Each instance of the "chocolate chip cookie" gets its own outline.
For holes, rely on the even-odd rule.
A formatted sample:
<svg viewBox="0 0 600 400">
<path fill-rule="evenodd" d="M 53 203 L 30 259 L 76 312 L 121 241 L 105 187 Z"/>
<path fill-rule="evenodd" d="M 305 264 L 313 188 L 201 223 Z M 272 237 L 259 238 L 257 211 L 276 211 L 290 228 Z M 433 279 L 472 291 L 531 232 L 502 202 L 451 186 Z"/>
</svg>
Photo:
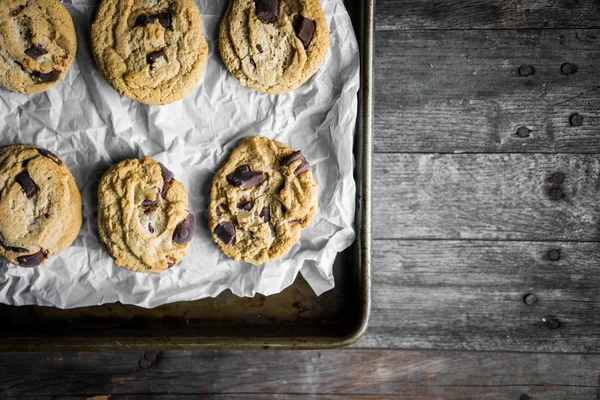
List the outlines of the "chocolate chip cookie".
<svg viewBox="0 0 600 400">
<path fill-rule="evenodd" d="M 142 103 L 157 105 L 163 105 L 182 99 L 200 79 L 206 65 L 208 46 L 203 34 L 200 14 L 193 0 L 103 0 L 100 4 L 91 34 L 94 58 L 99 69 L 107 81 L 121 94 Z"/>
<path fill-rule="evenodd" d="M 227 68 L 242 84 L 262 93 L 278 94 L 294 90 L 308 80 L 318 69 L 325 57 L 329 46 L 329 33 L 326 20 L 319 0 L 230 0 L 229 7 L 220 25 L 219 45 L 222 58 Z"/>
<path fill-rule="evenodd" d="M 47 150 L 28 145 L 14 145 L 0 148 L 0 255 L 12 263 L 25 267 L 32 267 L 42 264 L 49 258 L 71 245 L 79 232 L 82 222 L 82 208 L 81 197 L 73 177 L 69 170 L 57 156 Z"/>
<path fill-rule="evenodd" d="M 62 79 L 65 75 L 75 59 L 77 44 L 75 31 L 71 17 L 63 5 L 57 0 L 0 0 L 0 85 L 9 90 L 24 93 L 37 93 L 45 91 Z"/>
<path fill-rule="evenodd" d="M 254 137 L 243 140 L 233 152 L 230 158 L 215 175 L 211 191 L 209 211 L 209 228 L 217 245 L 228 257 L 257 265 L 276 260 L 285 255 L 300 238 L 302 230 L 309 225 L 316 212 L 318 202 L 317 197 L 317 185 L 313 179 L 309 163 L 301 151 L 295 151 L 282 143 L 263 137 Z"/>
<path fill-rule="evenodd" d="M 101 179 L 98 190 L 98 226 L 101 240 L 117 265 L 138 272 L 148 272 L 159 273 L 173 266 L 185 256 L 189 244 L 195 232 L 195 218 L 188 210 L 188 195 L 183 185 L 174 179 L 174 174 L 163 165 L 145 156 L 142 160 L 132 159 L 122 161 L 110 168 Z"/>
</svg>

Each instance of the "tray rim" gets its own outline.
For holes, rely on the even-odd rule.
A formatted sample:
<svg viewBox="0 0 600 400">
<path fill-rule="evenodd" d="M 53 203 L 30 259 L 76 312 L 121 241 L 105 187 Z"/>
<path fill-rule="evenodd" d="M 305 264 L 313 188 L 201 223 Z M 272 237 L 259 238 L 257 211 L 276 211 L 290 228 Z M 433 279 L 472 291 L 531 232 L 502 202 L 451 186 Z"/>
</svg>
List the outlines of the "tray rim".
<svg viewBox="0 0 600 400">
<path fill-rule="evenodd" d="M 100 351 L 157 349 L 162 350 L 220 350 L 293 349 L 331 349 L 349 346 L 357 342 L 367 330 L 371 314 L 372 229 L 371 224 L 372 203 L 371 199 L 372 177 L 374 92 L 373 82 L 374 72 L 375 0 L 361 0 L 360 28 L 361 70 L 361 84 L 356 138 L 362 148 L 358 155 L 355 173 L 362 172 L 357 178 L 360 183 L 360 190 L 357 194 L 357 224 L 360 232 L 354 243 L 358 250 L 357 262 L 360 272 L 360 305 L 358 322 L 349 334 L 342 337 L 278 337 L 266 338 L 236 337 L 234 341 L 229 337 L 179 337 L 167 338 L 163 337 L 149 338 L 115 337 L 107 339 L 78 337 L 64 338 L 46 337 L 37 341 L 35 337 L 23 339 L 11 338 L 0 338 L 0 351 Z"/>
</svg>

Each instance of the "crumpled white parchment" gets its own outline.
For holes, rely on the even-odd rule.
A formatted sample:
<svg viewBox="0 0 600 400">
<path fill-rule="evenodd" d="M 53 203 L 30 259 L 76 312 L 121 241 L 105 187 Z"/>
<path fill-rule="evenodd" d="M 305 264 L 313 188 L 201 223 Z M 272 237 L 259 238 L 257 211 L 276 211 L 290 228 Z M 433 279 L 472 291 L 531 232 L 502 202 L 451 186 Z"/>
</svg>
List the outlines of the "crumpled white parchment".
<svg viewBox="0 0 600 400">
<path fill-rule="evenodd" d="M 332 36 L 328 56 L 315 76 L 294 92 L 282 95 L 263 95 L 241 86 L 223 65 L 218 50 L 218 26 L 227 6 L 227 0 L 197 0 L 210 50 L 207 68 L 200 82 L 182 101 L 166 106 L 147 106 L 121 96 L 108 85 L 94 64 L 90 42 L 90 26 L 98 4 L 97 0 L 64 0 L 65 5 L 73 17 L 79 42 L 76 62 L 62 82 L 43 94 L 23 95 L 0 90 L 0 146 L 20 143 L 37 145 L 58 154 L 73 173 L 83 198 L 83 227 L 73 245 L 38 268 L 21 268 L 0 260 L 0 302 L 15 305 L 40 305 L 70 308 L 120 302 L 149 308 L 168 303 L 216 296 L 227 288 L 238 296 L 269 295 L 277 293 L 291 285 L 300 271 L 317 295 L 334 287 L 332 265 L 338 252 L 348 247 L 354 240 L 355 183 L 353 179 L 354 158 L 352 154 L 359 84 L 359 49 L 350 18 L 341 0 L 321 0 Z M 319 210 L 311 225 L 303 233 L 302 238 L 282 260 L 259 267 L 233 261 L 224 256 L 213 242 L 207 227 L 207 209 L 213 175 L 242 138 L 256 135 L 265 136 L 302 150 L 311 163 L 314 176 L 319 185 Z M 190 209 L 197 218 L 196 232 L 187 255 L 178 265 L 158 275 L 137 273 L 116 266 L 99 241 L 96 218 L 97 204 L 96 192 L 99 179 L 109 167 L 119 160 L 147 155 L 165 164 L 186 187 L 190 198 Z"/>
</svg>

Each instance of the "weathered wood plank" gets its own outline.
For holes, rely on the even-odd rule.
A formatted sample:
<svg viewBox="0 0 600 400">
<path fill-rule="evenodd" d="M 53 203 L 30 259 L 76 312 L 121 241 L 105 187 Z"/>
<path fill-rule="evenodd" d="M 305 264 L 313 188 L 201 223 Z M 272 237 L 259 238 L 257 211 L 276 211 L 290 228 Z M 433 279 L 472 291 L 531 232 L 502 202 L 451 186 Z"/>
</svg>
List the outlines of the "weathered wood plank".
<svg viewBox="0 0 600 400">
<path fill-rule="evenodd" d="M 210 394 L 202 393 L 200 394 L 170 394 L 166 395 L 146 394 L 117 395 L 81 396 L 36 396 L 35 400 L 135 400 L 151 398 L 153 400 L 188 400 L 192 399 L 211 400 L 215 399 L 248 400 L 338 400 L 342 399 L 357 400 L 374 400 L 374 398 L 384 400 L 404 398 L 404 396 L 388 395 L 378 396 L 368 395 L 362 395 L 308 394 L 304 393 L 298 394 L 275 394 L 255 393 L 233 394 L 229 393 L 221 394 Z M 418 397 L 418 399 L 423 399 L 423 397 Z M 426 397 L 426 399 L 431 399 L 431 397 Z"/>
<path fill-rule="evenodd" d="M 600 333 L 600 288 L 595 281 L 600 263 L 600 243 L 550 242 L 442 241 L 420 241 L 376 240 L 374 244 L 373 295 L 373 311 L 369 329 L 357 347 L 432 349 L 567 352 L 600 353 L 600 341 L 596 340 Z M 560 320 L 560 327 L 552 330 L 542 319 L 552 317 Z M 528 306 L 523 300 L 527 294 L 534 294 L 538 301 Z M 549 252 L 555 249 L 560 250 L 560 258 L 556 261 L 549 260 Z"/>
<path fill-rule="evenodd" d="M 359 396 L 392 396 L 396 398 L 425 399 L 476 399 L 486 398 L 515 400 L 524 395 L 546 400 L 576 398 L 581 400 L 594 399 L 598 389 L 599 356 L 530 354 L 398 351 L 383 350 L 343 350 L 318 352 L 247 351 L 225 352 L 166 352 L 158 354 L 157 361 L 146 369 L 141 369 L 138 364 L 144 355 L 130 352 L 108 353 L 72 353 L 52 354 L 44 353 L 0 354 L 0 364 L 4 367 L 0 378 L 0 397 L 19 396 L 30 398 L 37 396 L 84 395 L 90 396 L 140 394 L 186 395 L 233 394 L 325 394 L 332 397 Z M 35 374 L 30 373 L 35 365 Z"/>
<path fill-rule="evenodd" d="M 600 155 L 499 154 L 376 154 L 374 158 L 374 239 L 463 239 L 552 240 L 591 241 L 600 240 L 600 202 L 597 197 L 600 186 Z M 559 200 L 551 200 L 550 192 L 553 187 L 561 188 L 565 196 Z M 557 172 L 564 173 L 564 182 L 560 185 L 551 183 L 549 179 Z"/>
<path fill-rule="evenodd" d="M 600 6 L 596 0 L 446 0 L 442 1 L 404 0 L 377 0 L 377 30 L 402 29 L 499 29 L 562 28 L 588 28 L 600 26 Z"/>
<path fill-rule="evenodd" d="M 135 400 L 151 398 L 153 400 L 188 400 L 192 399 L 211 400 L 215 399 L 248 400 L 313 400 L 338 400 L 342 399 L 357 400 L 374 400 L 374 395 L 343 395 L 311 394 L 273 394 L 255 393 L 233 394 L 229 393 L 223 394 L 209 394 L 203 393 L 201 394 L 178 394 L 158 395 L 154 394 L 150 395 L 146 394 L 119 395 L 79 396 L 36 396 L 35 400 L 128 400 Z M 392 395 L 391 396 L 385 395 L 381 396 L 377 395 L 376 399 L 380 400 L 398 399 L 403 397 Z M 426 398 L 431 400 L 431 397 Z"/>
<path fill-rule="evenodd" d="M 600 48 L 600 30 L 527 30 L 523 31 L 382 31 L 377 34 L 376 55 L 375 152 L 515 152 L 600 153 Z M 585 116 L 581 127 L 570 127 L 569 118 L 575 111 Z M 578 71 L 570 76 L 561 73 L 561 65 L 567 62 L 577 65 Z M 520 65 L 532 65 L 535 73 L 527 77 L 519 76 Z M 517 129 L 522 126 L 530 130 L 526 137 L 516 136 Z"/>
</svg>

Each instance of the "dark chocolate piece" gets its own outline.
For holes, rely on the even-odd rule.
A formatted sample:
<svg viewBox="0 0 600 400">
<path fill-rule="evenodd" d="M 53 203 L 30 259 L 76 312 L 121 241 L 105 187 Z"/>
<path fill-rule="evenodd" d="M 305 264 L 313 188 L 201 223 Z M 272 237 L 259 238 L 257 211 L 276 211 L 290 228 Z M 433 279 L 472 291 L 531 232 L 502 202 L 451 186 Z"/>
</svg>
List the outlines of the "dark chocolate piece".
<svg viewBox="0 0 600 400">
<path fill-rule="evenodd" d="M 48 53 L 42 46 L 41 44 L 37 44 L 32 46 L 24 51 L 26 55 L 33 59 L 33 60 L 37 60 L 39 57 Z"/>
<path fill-rule="evenodd" d="M 53 153 L 45 149 L 39 148 L 38 149 L 38 153 L 43 156 L 49 158 L 53 161 L 58 165 L 62 165 L 62 161 Z"/>
<path fill-rule="evenodd" d="M 21 253 L 25 253 L 29 250 L 23 248 L 15 247 L 8 246 L 1 241 L 0 242 L 0 246 L 4 248 L 5 250 L 10 251 L 16 253 L 23 254 Z"/>
<path fill-rule="evenodd" d="M 255 0 L 256 15 L 259 20 L 264 23 L 270 23 L 276 21 L 278 16 L 279 0 Z"/>
<path fill-rule="evenodd" d="M 296 23 L 294 27 L 297 36 L 305 47 L 305 49 L 308 48 L 314 36 L 316 25 L 315 21 L 309 19 L 302 16 L 300 16 Z"/>
<path fill-rule="evenodd" d="M 161 193 L 157 191 L 156 195 L 154 200 L 149 199 L 145 199 L 142 203 L 142 206 L 148 207 L 149 206 L 153 206 L 157 205 L 160 200 L 161 194 Z"/>
<path fill-rule="evenodd" d="M 238 203 L 237 207 L 240 209 L 247 211 L 250 211 L 252 208 L 252 203 L 249 201 L 245 201 L 247 202 L 242 202 Z"/>
<path fill-rule="evenodd" d="M 221 204 L 216 207 L 216 212 L 217 216 L 222 216 L 224 213 L 225 208 L 226 210 L 226 206 L 225 204 Z"/>
<path fill-rule="evenodd" d="M 154 233 L 155 231 L 151 223 L 148 224 L 148 230 L 151 232 L 149 233 Z"/>
<path fill-rule="evenodd" d="M 195 224 L 195 217 L 191 214 L 189 214 L 188 217 L 177 226 L 174 232 L 173 241 L 180 245 L 184 245 L 188 243 L 192 238 L 194 234 L 196 225 Z"/>
<path fill-rule="evenodd" d="M 28 199 L 32 199 L 36 192 L 36 186 L 34 181 L 32 180 L 27 171 L 25 171 L 16 176 L 16 181 L 21 187 L 23 192 L 27 197 Z"/>
<path fill-rule="evenodd" d="M 139 16 L 136 20 L 135 26 L 138 26 L 158 23 L 166 29 L 171 26 L 171 18 L 169 13 L 165 12 L 159 14 L 149 15 L 143 15 Z"/>
<path fill-rule="evenodd" d="M 166 55 L 163 49 L 160 50 L 147 55 L 147 63 L 152 65 L 153 64 L 161 58 L 165 57 L 166 60 Z"/>
<path fill-rule="evenodd" d="M 164 199 L 165 196 L 171 181 L 174 177 L 174 174 L 169 170 L 161 163 L 158 163 L 161 169 L 161 173 L 164 184 L 163 183 L 163 188 L 161 194 Z"/>
<path fill-rule="evenodd" d="M 228 245 L 232 244 L 235 240 L 236 236 L 236 232 L 235 229 L 231 223 L 226 221 L 222 221 L 224 222 L 219 223 L 214 230 L 215 235 L 225 244 Z"/>
<path fill-rule="evenodd" d="M 158 203 L 158 199 L 154 200 L 151 200 L 147 199 L 142 202 L 142 206 L 152 206 L 157 204 Z"/>
<path fill-rule="evenodd" d="M 52 70 L 52 71 L 48 73 L 43 73 L 38 71 L 34 71 L 30 74 L 34 77 L 38 79 L 43 83 L 49 83 L 57 81 L 60 75 L 60 72 L 56 70 Z"/>
<path fill-rule="evenodd" d="M 299 175 L 304 172 L 308 171 L 310 169 L 310 165 L 308 161 L 300 151 L 295 151 L 281 161 L 281 165 L 288 166 L 297 161 L 301 161 L 301 163 L 296 167 L 295 172 L 294 170 L 295 175 Z"/>
<path fill-rule="evenodd" d="M 36 253 L 30 255 L 22 256 L 18 257 L 17 260 L 20 266 L 25 267 L 34 267 L 40 265 L 44 260 L 44 255 L 42 251 L 43 250 L 41 250 Z"/>
<path fill-rule="evenodd" d="M 259 215 L 264 221 L 265 222 L 270 222 L 270 208 L 268 207 L 263 207 Z"/>
<path fill-rule="evenodd" d="M 242 191 L 258 185 L 264 181 L 264 174 L 257 172 L 251 171 L 247 165 L 244 165 L 239 167 L 232 173 L 226 176 L 227 180 L 231 185 L 241 187 Z"/>
<path fill-rule="evenodd" d="M 307 162 L 303 162 L 295 169 L 294 174 L 297 176 L 309 170 L 310 168 L 310 164 Z"/>
<path fill-rule="evenodd" d="M 296 151 L 295 151 L 283 159 L 280 163 L 281 165 L 288 166 L 292 164 L 294 162 L 300 160 L 305 160 L 305 158 L 300 150 Z"/>
</svg>

